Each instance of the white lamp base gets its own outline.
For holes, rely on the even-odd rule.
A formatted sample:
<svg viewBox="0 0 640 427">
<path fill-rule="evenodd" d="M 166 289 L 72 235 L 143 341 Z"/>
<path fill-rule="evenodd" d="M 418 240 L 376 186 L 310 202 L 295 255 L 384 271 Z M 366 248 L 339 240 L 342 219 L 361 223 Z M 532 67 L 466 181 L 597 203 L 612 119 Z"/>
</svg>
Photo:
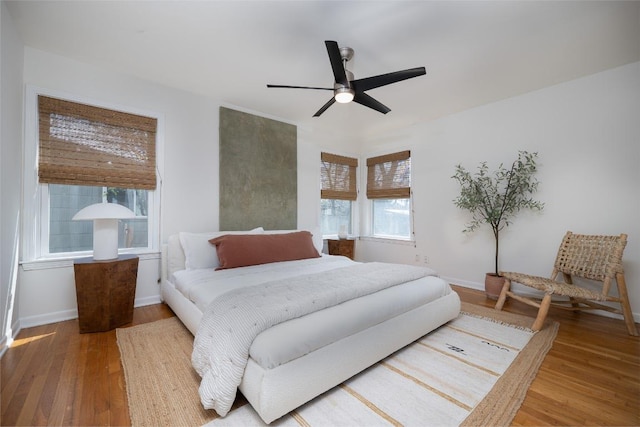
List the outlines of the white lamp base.
<svg viewBox="0 0 640 427">
<path fill-rule="evenodd" d="M 118 219 L 94 219 L 93 236 L 93 256 L 94 260 L 112 260 L 118 258 Z"/>
</svg>

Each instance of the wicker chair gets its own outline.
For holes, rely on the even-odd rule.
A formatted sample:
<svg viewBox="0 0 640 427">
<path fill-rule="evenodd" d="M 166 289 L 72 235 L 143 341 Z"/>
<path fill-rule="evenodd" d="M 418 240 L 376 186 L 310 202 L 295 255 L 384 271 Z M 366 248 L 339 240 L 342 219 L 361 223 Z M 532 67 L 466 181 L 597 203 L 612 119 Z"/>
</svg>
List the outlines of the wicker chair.
<svg viewBox="0 0 640 427">
<path fill-rule="evenodd" d="M 600 309 L 623 315 L 629 334 L 634 336 L 638 336 L 629 301 L 622 263 L 622 255 L 627 242 L 627 234 L 616 236 L 582 235 L 567 232 L 560 246 L 550 279 L 513 272 L 499 272 L 506 279 L 495 308 L 501 310 L 508 296 L 539 309 L 532 327 L 534 331 L 540 330 L 551 305 L 575 311 Z M 511 281 L 545 292 L 542 299 L 519 295 L 511 291 Z M 573 283 L 572 277 L 578 277 L 601 282 L 601 292 L 591 290 Z M 608 295 L 614 279 L 617 284 L 619 297 Z M 598 303 L 603 301 L 616 302 L 621 305 L 621 309 Z M 564 301 L 552 301 L 553 296 L 569 297 Z M 564 282 L 555 281 L 560 272 L 563 276 Z"/>
</svg>

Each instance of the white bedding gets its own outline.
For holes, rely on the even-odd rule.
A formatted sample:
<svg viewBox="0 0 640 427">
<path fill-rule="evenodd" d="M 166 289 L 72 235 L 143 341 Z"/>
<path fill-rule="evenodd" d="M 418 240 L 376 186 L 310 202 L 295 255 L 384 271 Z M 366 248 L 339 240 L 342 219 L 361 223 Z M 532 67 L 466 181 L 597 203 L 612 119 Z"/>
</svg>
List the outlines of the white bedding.
<svg viewBox="0 0 640 427">
<path fill-rule="evenodd" d="M 380 263 L 354 265 L 313 274 L 305 274 L 272 281 L 265 279 L 264 283 L 244 287 L 225 293 L 214 300 L 207 308 L 195 339 L 192 360 L 194 368 L 201 376 L 200 396 L 205 409 L 214 409 L 222 416 L 226 415 L 234 401 L 237 388 L 240 384 L 254 338 L 270 327 L 326 309 L 336 307 L 345 302 L 359 299 L 396 286 L 418 280 L 431 274 L 431 270 L 414 266 Z M 350 322 L 359 318 L 348 312 L 341 318 L 349 328 L 354 329 Z"/>
<path fill-rule="evenodd" d="M 371 295 L 365 301 L 357 300 L 351 301 L 299 318 L 282 323 L 267 330 L 256 337 L 250 349 L 250 355 L 262 368 L 271 369 L 342 338 L 448 294 L 452 291 L 446 282 L 436 278 L 436 271 L 427 268 L 428 277 Z M 202 314 L 216 297 L 226 292 L 244 287 L 305 274 L 319 273 L 335 269 L 360 264 L 345 257 L 324 255 L 320 258 L 275 263 L 232 269 L 216 271 L 212 269 L 180 270 L 172 274 L 172 281 L 178 291 L 196 305 Z"/>
<path fill-rule="evenodd" d="M 355 262 L 345 257 L 327 256 L 302 260 L 281 262 L 222 270 L 204 269 L 178 270 L 172 274 L 172 281 L 178 290 L 191 301 L 203 312 L 213 299 L 228 291 L 269 281 L 282 279 L 302 274 L 318 273 L 355 264 Z"/>
</svg>

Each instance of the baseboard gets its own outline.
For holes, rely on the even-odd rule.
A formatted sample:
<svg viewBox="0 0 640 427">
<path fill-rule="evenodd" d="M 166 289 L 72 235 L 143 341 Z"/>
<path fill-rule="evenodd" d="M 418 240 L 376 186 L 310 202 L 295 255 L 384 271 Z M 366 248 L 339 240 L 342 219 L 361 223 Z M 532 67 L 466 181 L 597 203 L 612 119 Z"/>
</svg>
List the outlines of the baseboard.
<svg viewBox="0 0 640 427">
<path fill-rule="evenodd" d="M 11 327 L 11 337 L 3 336 L 0 342 L 0 360 L 2 357 L 11 345 L 19 333 L 20 331 L 20 325 L 18 320 Z"/>
<path fill-rule="evenodd" d="M 21 328 L 28 328 L 32 327 L 74 319 L 78 317 L 77 309 L 73 309 L 69 310 L 66 310 L 50 313 L 25 317 L 21 317 L 19 322 Z"/>
<path fill-rule="evenodd" d="M 157 304 L 162 303 L 162 301 L 160 295 L 156 295 L 144 298 L 136 299 L 134 303 L 134 307 L 140 307 Z"/>
<path fill-rule="evenodd" d="M 440 276 L 441 278 L 451 284 L 461 286 L 467 288 L 484 291 L 484 283 L 476 282 L 469 281 L 456 278 L 448 277 L 444 276 Z"/>
<path fill-rule="evenodd" d="M 479 282 L 475 282 L 449 277 L 440 276 L 449 283 L 471 289 L 484 291 L 484 283 Z M 542 293 L 531 290 L 519 284 L 518 293 L 528 297 L 542 297 Z M 591 313 L 605 317 L 624 320 L 623 316 L 618 314 L 602 310 L 592 310 Z M 633 312 L 633 318 L 636 323 L 640 323 L 640 313 Z"/>
<path fill-rule="evenodd" d="M 4 336 L 0 341 L 0 359 L 1 359 L 3 355 L 4 355 L 10 344 L 8 344 L 6 336 Z"/>
<path fill-rule="evenodd" d="M 26 328 L 75 319 L 79 316 L 76 308 L 75 309 L 67 310 L 39 315 L 20 318 L 19 323 L 20 328 Z M 136 299 L 134 303 L 134 307 L 139 307 L 162 303 L 160 295 L 156 295 L 148 297 Z"/>
</svg>

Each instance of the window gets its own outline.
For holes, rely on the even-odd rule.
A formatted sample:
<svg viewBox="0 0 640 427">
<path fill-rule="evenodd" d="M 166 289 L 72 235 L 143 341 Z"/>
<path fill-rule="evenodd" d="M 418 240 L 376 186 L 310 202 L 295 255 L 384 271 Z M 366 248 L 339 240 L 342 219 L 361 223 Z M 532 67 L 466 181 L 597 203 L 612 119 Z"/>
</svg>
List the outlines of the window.
<svg viewBox="0 0 640 427">
<path fill-rule="evenodd" d="M 376 157 L 367 159 L 367 198 L 371 199 L 371 234 L 375 237 L 399 239 L 410 239 L 412 234 L 411 225 L 411 163 L 410 150 Z"/>
<path fill-rule="evenodd" d="M 31 253 L 36 257 L 57 256 L 92 250 L 93 244 L 93 224 L 89 221 L 73 221 L 72 217 L 81 209 L 91 204 L 103 202 L 116 203 L 127 207 L 136 213 L 136 219 L 119 221 L 119 248 L 151 249 L 153 245 L 152 230 L 157 229 L 154 222 L 156 206 L 154 199 L 156 184 L 156 139 L 157 119 L 92 106 L 44 96 L 37 96 L 38 130 L 37 193 L 40 199 L 38 238 L 35 244 L 36 250 Z"/>
<path fill-rule="evenodd" d="M 353 233 L 352 224 L 352 201 L 333 199 L 321 199 L 321 220 L 322 234 L 325 235 L 351 234 Z"/>
<path fill-rule="evenodd" d="M 321 226 L 323 235 L 353 234 L 353 203 L 357 198 L 356 171 L 358 163 L 357 159 L 328 153 L 321 153 Z"/>
<path fill-rule="evenodd" d="M 44 240 L 43 254 L 57 254 L 73 252 L 90 251 L 93 247 L 93 225 L 91 221 L 75 221 L 71 218 L 81 209 L 91 204 L 104 202 L 120 204 L 130 209 L 136 214 L 136 219 L 119 220 L 119 248 L 149 248 L 148 191 L 136 189 L 126 189 L 111 187 L 85 186 L 53 184 L 48 184 L 49 205 L 48 220 L 48 232 L 44 237 L 48 237 L 48 244 Z"/>
</svg>

